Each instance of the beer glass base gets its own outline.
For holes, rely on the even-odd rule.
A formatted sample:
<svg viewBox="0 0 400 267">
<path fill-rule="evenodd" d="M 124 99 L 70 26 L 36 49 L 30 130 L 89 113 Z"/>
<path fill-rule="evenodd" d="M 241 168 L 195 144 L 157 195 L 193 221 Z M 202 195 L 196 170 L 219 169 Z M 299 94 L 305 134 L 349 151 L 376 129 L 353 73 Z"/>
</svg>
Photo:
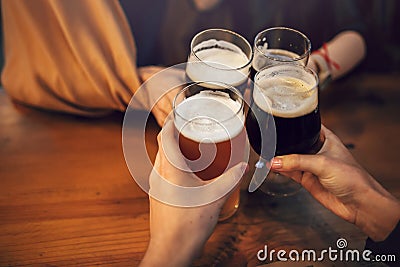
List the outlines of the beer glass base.
<svg viewBox="0 0 400 267">
<path fill-rule="evenodd" d="M 261 185 L 260 190 L 267 194 L 271 196 L 280 197 L 285 197 L 294 195 L 298 193 L 302 188 L 302 186 L 298 183 L 294 181 L 289 177 L 280 174 L 275 172 L 270 172 L 267 177 L 263 184 Z"/>
<path fill-rule="evenodd" d="M 239 207 L 240 199 L 240 187 L 238 186 L 239 187 L 235 188 L 231 195 L 230 195 L 222 208 L 222 209 L 219 216 L 218 222 L 221 222 L 226 220 L 232 217 L 237 211 Z"/>
</svg>

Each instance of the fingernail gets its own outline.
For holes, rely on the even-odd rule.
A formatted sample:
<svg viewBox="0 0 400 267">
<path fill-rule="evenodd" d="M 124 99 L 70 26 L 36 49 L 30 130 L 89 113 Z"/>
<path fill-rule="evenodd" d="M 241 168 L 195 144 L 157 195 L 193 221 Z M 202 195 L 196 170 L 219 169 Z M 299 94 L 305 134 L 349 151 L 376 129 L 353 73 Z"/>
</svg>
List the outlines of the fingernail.
<svg viewBox="0 0 400 267">
<path fill-rule="evenodd" d="M 282 159 L 280 158 L 273 158 L 271 162 L 271 168 L 274 169 L 278 169 L 282 168 Z"/>
</svg>

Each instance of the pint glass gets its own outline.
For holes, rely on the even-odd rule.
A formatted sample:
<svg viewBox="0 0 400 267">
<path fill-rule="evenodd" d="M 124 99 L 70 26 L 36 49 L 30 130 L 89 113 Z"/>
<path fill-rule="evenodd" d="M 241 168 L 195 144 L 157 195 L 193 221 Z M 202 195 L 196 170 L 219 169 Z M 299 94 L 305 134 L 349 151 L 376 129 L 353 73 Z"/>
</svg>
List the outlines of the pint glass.
<svg viewBox="0 0 400 267">
<path fill-rule="evenodd" d="M 254 56 L 251 71 L 251 78 L 254 79 L 256 72 L 260 71 L 263 67 L 279 64 L 298 64 L 306 66 L 307 64 L 311 49 L 311 43 L 307 36 L 300 32 L 294 29 L 283 27 L 273 27 L 260 32 L 256 36 L 254 42 Z"/>
<path fill-rule="evenodd" d="M 223 29 L 209 29 L 199 33 L 193 37 L 190 47 L 191 51 L 188 57 L 188 64 L 186 68 L 186 77 L 189 82 L 216 81 L 225 83 L 234 86 L 243 94 L 247 86 L 248 78 L 253 55 L 251 46 L 245 38 L 234 32 Z"/>
<path fill-rule="evenodd" d="M 267 67 L 258 72 L 255 77 L 255 83 L 252 95 L 252 102 L 251 109 L 248 113 L 246 121 L 246 127 L 251 146 L 262 158 L 266 156 L 262 149 L 261 143 L 263 138 L 267 140 L 268 136 L 263 136 L 263 127 L 268 127 L 268 123 L 273 120 L 275 124 L 276 132 L 276 146 L 275 155 L 298 154 L 314 154 L 322 147 L 323 141 L 320 136 L 321 123 L 320 114 L 318 106 L 318 76 L 310 69 L 301 65 L 291 64 L 282 64 Z M 271 172 L 260 189 L 272 195 L 283 196 L 289 195 L 294 193 L 300 189 L 299 185 L 295 183 L 289 178 L 277 173 Z"/>
<path fill-rule="evenodd" d="M 179 147 L 189 168 L 200 178 L 204 180 L 209 180 L 218 177 L 230 168 L 244 160 L 244 154 L 246 142 L 246 135 L 244 127 L 244 121 L 243 100 L 238 90 L 231 86 L 225 84 L 213 82 L 201 82 L 192 84 L 182 89 L 176 96 L 173 103 L 174 118 L 174 122 L 179 142 Z M 239 186 L 237 185 L 228 199 L 220 214 L 220 220 L 225 220 L 234 214 L 238 207 L 240 194 Z M 204 89 L 209 87 L 218 89 Z"/>
</svg>

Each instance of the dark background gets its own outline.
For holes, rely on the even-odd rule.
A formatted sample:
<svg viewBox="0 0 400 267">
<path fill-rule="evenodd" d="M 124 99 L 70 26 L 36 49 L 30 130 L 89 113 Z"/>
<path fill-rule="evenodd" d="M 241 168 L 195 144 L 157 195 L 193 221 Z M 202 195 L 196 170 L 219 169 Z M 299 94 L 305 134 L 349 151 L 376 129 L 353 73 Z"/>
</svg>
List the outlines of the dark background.
<svg viewBox="0 0 400 267">
<path fill-rule="evenodd" d="M 251 43 L 258 32 L 266 28 L 276 26 L 285 26 L 294 28 L 303 32 L 311 39 L 313 49 L 319 48 L 323 43 L 328 41 L 341 31 L 346 30 L 355 30 L 360 32 L 365 38 L 367 45 L 367 57 L 355 71 L 388 72 L 396 72 L 400 71 L 400 8 L 400 0 L 304 0 L 300 1 L 286 0 L 222 0 L 211 10 L 200 12 L 196 9 L 193 0 L 119 0 L 128 18 L 137 47 L 138 66 L 155 65 L 169 66 L 178 63 L 185 62 L 189 51 L 190 40 L 196 33 L 204 29 L 214 27 L 231 29 L 241 34 Z M 1 53 L 0 66 L 5 62 Z"/>
<path fill-rule="evenodd" d="M 169 65 L 184 62 L 189 52 L 190 39 L 198 32 L 204 29 L 214 27 L 231 29 L 241 34 L 251 43 L 258 32 L 266 28 L 276 26 L 285 26 L 295 28 L 307 34 L 312 42 L 313 49 L 319 48 L 323 43 L 328 41 L 341 31 L 346 30 L 356 30 L 364 36 L 367 43 L 367 57 L 358 68 L 366 71 L 381 72 L 400 71 L 400 61 L 400 1 L 390 0 L 305 0 L 298 1 L 288 0 L 223 0 L 211 10 L 199 13 L 195 8 L 192 0 L 153 0 L 149 2 L 142 1 L 120 0 L 126 13 L 136 40 L 138 51 L 138 62 L 140 66 L 152 64 L 159 65 Z"/>
</svg>

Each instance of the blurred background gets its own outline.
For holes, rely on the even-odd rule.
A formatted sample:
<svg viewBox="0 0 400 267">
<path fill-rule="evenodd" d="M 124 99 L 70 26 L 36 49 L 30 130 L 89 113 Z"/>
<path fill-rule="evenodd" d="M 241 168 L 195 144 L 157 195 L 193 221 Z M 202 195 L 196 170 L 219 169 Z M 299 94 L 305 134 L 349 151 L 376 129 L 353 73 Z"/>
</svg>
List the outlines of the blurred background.
<svg viewBox="0 0 400 267">
<path fill-rule="evenodd" d="M 300 1 L 284 0 L 251 0 L 245 1 L 235 0 L 119 0 L 126 14 L 137 46 L 137 62 L 139 66 L 154 65 L 168 66 L 186 61 L 189 52 L 190 40 L 198 32 L 204 29 L 214 27 L 231 29 L 244 36 L 251 43 L 258 32 L 266 28 L 276 26 L 285 26 L 294 28 L 303 32 L 311 39 L 313 49 L 319 48 L 323 43 L 328 41 L 341 31 L 346 30 L 355 30 L 361 32 L 367 43 L 367 57 L 356 70 L 379 72 L 398 72 L 400 68 L 400 1 L 392 0 L 304 0 Z M 0 60 L 1 67 L 5 61 L 2 54 Z"/>
<path fill-rule="evenodd" d="M 131 267 L 140 261 L 146 248 L 148 239 L 148 196 L 133 181 L 124 161 L 121 144 L 121 126 L 124 113 L 115 113 L 99 118 L 85 118 L 32 109 L 12 102 L 0 88 L 0 174 L 2 185 L 0 192 L 0 266 L 32 265 L 51 266 L 71 265 L 82 266 L 105 264 Z M 252 44 L 256 34 L 265 28 L 277 26 L 292 27 L 305 33 L 311 40 L 313 49 L 317 49 L 340 32 L 346 30 L 356 30 L 364 36 L 367 46 L 367 57 L 351 74 L 334 83 L 321 94 L 321 113 L 324 124 L 338 135 L 361 164 L 396 197 L 400 199 L 399 159 L 400 137 L 400 75 L 400 0 L 176 0 L 119 0 L 129 22 L 137 48 L 137 66 L 159 65 L 168 66 L 186 61 L 190 48 L 190 41 L 195 34 L 204 29 L 214 27 L 231 29 L 242 35 Z M 349 225 L 303 194 L 278 202 L 260 194 L 253 199 L 243 192 L 241 210 L 236 218 L 229 223 L 220 224 L 204 253 L 203 267 L 229 259 L 247 261 L 249 266 L 258 265 L 255 253 L 267 243 L 274 248 L 309 248 L 322 249 L 335 243 L 338 237 L 348 237 L 353 246 L 364 246 L 365 237 Z M 157 149 L 156 137 L 159 129 L 153 119 L 146 142 L 149 154 L 155 156 Z M 139 125 L 135 125 L 135 141 L 142 142 Z M 33 5 L 42 1 L 84 1 L 80 0 L 26 0 Z M 0 68 L 4 63 L 2 38 L 0 44 Z M 17 79 L 23 80 L 25 73 L 18 72 Z M 86 0 L 91 1 L 119 1 L 115 0 Z M 104 26 L 110 22 L 104 17 Z"/>
<path fill-rule="evenodd" d="M 139 66 L 148 65 L 170 65 L 185 62 L 189 51 L 190 40 L 198 32 L 204 29 L 215 27 L 231 29 L 246 37 L 251 44 L 256 34 L 266 28 L 276 26 L 285 26 L 294 28 L 303 32 L 311 39 L 313 49 L 319 48 L 323 43 L 328 41 L 341 31 L 346 30 L 355 30 L 360 32 L 364 37 L 367 43 L 367 57 L 358 69 L 377 72 L 400 71 L 400 65 L 400 2 L 395 0 L 304 0 L 300 1 L 284 0 L 250 0 L 246 1 L 236 0 L 159 0 L 143 1 L 120 0 L 127 15 L 138 49 L 138 62 Z M 207 2 L 212 7 L 206 8 Z"/>
</svg>

